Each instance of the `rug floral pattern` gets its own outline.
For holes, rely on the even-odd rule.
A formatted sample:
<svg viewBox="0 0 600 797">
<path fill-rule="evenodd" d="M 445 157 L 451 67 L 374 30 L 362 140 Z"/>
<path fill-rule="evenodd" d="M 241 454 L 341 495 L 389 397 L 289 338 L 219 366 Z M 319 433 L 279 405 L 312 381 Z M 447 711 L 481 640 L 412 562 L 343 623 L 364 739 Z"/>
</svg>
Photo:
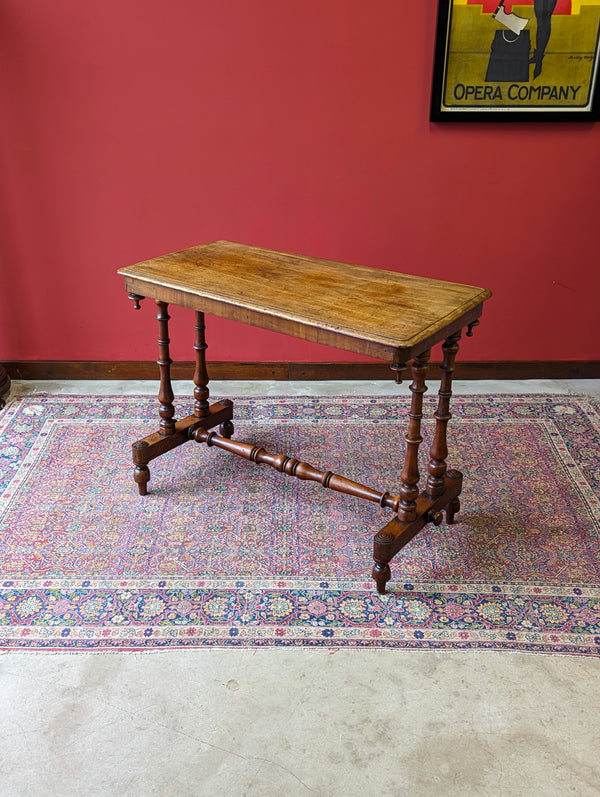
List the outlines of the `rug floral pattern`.
<svg viewBox="0 0 600 797">
<path fill-rule="evenodd" d="M 600 415 L 593 401 L 579 396 L 472 396 L 453 399 L 449 465 L 464 471 L 463 509 L 455 526 L 427 527 L 393 559 L 389 594 L 379 597 L 370 576 L 373 535 L 389 520 L 390 511 L 282 475 L 213 448 L 189 443 L 151 463 L 150 495 L 139 497 L 131 476 L 130 443 L 156 429 L 156 400 L 149 397 L 35 395 L 14 400 L 0 415 L 0 649 L 104 650 L 215 646 L 378 646 L 412 648 L 478 648 L 600 655 Z M 379 489 L 397 492 L 408 398 L 397 397 L 235 399 L 236 438 L 259 443 L 272 452 L 286 453 Z M 421 468 L 424 472 L 433 422 L 425 421 Z M 189 403 L 178 398 L 177 417 L 189 414 Z M 430 419 L 435 401 L 429 396 L 425 411 Z"/>
</svg>

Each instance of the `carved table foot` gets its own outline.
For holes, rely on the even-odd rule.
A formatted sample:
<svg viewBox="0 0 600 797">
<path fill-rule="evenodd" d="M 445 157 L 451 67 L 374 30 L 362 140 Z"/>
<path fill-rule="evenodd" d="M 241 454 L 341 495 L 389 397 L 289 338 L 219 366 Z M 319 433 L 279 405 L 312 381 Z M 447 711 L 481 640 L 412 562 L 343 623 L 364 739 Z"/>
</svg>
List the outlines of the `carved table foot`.
<svg viewBox="0 0 600 797">
<path fill-rule="evenodd" d="M 372 571 L 372 576 L 376 583 L 377 590 L 379 594 L 386 594 L 386 585 L 391 577 L 391 571 L 388 563 L 394 554 L 392 546 L 395 540 L 394 535 L 383 530 L 374 537 L 374 565 Z"/>
<path fill-rule="evenodd" d="M 222 436 L 229 439 L 233 436 L 235 430 L 234 425 L 230 420 L 224 422 L 219 425 L 219 431 Z"/>
<path fill-rule="evenodd" d="M 441 521 L 441 512 L 445 507 L 447 515 L 450 511 L 451 523 L 454 519 L 454 514 L 450 509 L 454 506 L 454 512 L 458 511 L 458 496 L 462 489 L 462 475 L 459 471 L 451 470 L 445 474 L 443 482 L 444 487 L 442 495 L 433 497 L 424 492 L 419 495 L 416 502 L 416 519 L 409 521 L 402 521 L 396 516 L 382 529 L 374 536 L 374 550 L 373 554 L 374 562 L 372 573 L 379 594 L 386 594 L 386 585 L 391 576 L 389 563 L 395 554 L 400 550 L 430 522 L 437 526 Z"/>
<path fill-rule="evenodd" d="M 133 461 L 135 466 L 134 477 L 140 495 L 147 495 L 147 484 L 150 478 L 150 472 L 147 466 L 150 461 L 163 454 L 191 440 L 194 429 L 200 426 L 207 429 L 230 423 L 233 432 L 233 425 L 231 421 L 233 414 L 233 402 L 225 399 L 210 405 L 208 416 L 199 418 L 194 415 L 190 415 L 175 423 L 175 431 L 171 434 L 165 435 L 158 431 L 132 444 Z"/>
<path fill-rule="evenodd" d="M 460 510 L 461 505 L 459 497 L 460 493 L 460 489 L 455 497 L 446 505 L 445 509 L 446 517 L 446 521 L 449 526 L 455 523 L 455 516 Z M 462 488 L 462 475 L 459 471 L 453 470 L 447 471 L 447 477 L 455 480 L 459 480 Z"/>
<path fill-rule="evenodd" d="M 455 521 L 455 516 L 460 510 L 460 501 L 458 497 L 457 497 L 447 505 L 445 509 L 446 513 L 446 523 L 449 525 L 453 525 Z"/>
<path fill-rule="evenodd" d="M 136 466 L 134 470 L 134 480 L 138 487 L 139 494 L 143 496 L 147 495 L 147 485 L 150 479 L 150 471 L 144 461 L 149 445 L 145 439 L 132 444 L 132 451 L 134 462 Z"/>
</svg>

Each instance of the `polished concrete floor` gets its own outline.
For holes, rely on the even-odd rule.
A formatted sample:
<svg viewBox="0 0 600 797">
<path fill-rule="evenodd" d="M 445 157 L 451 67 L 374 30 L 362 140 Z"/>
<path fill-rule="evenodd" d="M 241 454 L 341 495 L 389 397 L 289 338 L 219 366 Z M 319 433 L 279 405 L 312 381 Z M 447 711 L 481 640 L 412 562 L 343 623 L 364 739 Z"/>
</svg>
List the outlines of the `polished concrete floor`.
<svg viewBox="0 0 600 797">
<path fill-rule="evenodd" d="M 454 652 L 276 649 L 271 650 L 207 650 L 130 654 L 47 654 L 13 653 L 0 655 L 0 795 L 10 797 L 130 796 L 281 795 L 449 797 L 600 795 L 600 659 L 470 651 Z M 388 394 L 397 389 L 388 383 L 214 383 L 210 386 L 215 395 Z M 600 382 L 457 382 L 455 393 L 578 392 L 600 397 Z M 15 383 L 12 394 L 36 390 L 80 393 L 155 392 L 155 383 Z M 187 392 L 187 385 L 176 383 L 176 392 Z"/>
</svg>

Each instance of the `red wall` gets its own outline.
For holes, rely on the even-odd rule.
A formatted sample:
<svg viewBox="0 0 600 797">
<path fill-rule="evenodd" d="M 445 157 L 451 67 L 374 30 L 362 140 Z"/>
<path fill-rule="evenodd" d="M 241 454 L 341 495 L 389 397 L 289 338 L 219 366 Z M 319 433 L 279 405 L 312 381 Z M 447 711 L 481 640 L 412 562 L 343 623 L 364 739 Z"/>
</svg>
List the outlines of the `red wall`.
<svg viewBox="0 0 600 797">
<path fill-rule="evenodd" d="M 3 98 L 0 125 L 0 360 L 51 359 L 130 360 L 156 358 L 153 307 L 134 314 L 115 269 L 139 260 L 219 238 L 487 286 L 494 291 L 480 328 L 464 348 L 464 360 L 600 359 L 597 246 L 599 218 L 600 126 L 587 124 L 429 124 L 428 117 L 437 3 L 390 0 L 174 0 L 4 0 L 0 10 L 0 88 Z M 351 360 L 353 355 L 211 318 L 208 331 L 212 360 Z M 173 355 L 192 360 L 192 317 L 180 310 L 175 314 Z"/>
</svg>

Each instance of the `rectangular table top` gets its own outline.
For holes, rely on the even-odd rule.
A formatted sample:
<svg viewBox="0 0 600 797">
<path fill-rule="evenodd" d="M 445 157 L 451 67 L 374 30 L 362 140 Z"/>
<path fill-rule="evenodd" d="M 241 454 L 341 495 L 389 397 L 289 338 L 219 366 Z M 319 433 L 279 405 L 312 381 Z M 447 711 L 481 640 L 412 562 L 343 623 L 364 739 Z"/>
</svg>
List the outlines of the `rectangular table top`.
<svg viewBox="0 0 600 797">
<path fill-rule="evenodd" d="M 403 362 L 478 318 L 481 313 L 482 303 L 492 294 L 483 288 L 263 249 L 225 241 L 217 241 L 152 259 L 118 270 L 125 278 L 127 290 L 140 295 L 373 357 Z"/>
</svg>

